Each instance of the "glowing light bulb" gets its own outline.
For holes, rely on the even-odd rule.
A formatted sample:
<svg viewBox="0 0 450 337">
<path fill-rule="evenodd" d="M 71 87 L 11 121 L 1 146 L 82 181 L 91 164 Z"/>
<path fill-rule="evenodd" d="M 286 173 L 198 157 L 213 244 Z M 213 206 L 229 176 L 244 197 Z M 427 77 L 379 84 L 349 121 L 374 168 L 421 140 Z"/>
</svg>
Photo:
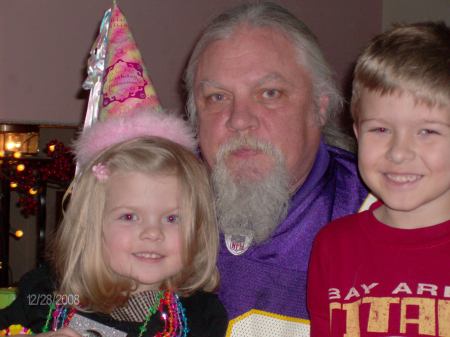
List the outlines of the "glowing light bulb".
<svg viewBox="0 0 450 337">
<path fill-rule="evenodd" d="M 10 182 L 10 187 L 14 189 L 15 188 L 19 185 L 18 184 L 17 182 Z"/>
<path fill-rule="evenodd" d="M 16 238 L 20 238 L 23 237 L 24 233 L 23 231 L 19 229 L 20 230 L 16 230 L 14 234 Z"/>
<path fill-rule="evenodd" d="M 8 151 L 12 151 L 15 147 L 15 143 L 13 142 L 7 142 L 6 144 L 6 148 Z"/>
<path fill-rule="evenodd" d="M 18 166 L 17 164 L 16 170 L 20 172 L 25 170 L 25 165 L 23 164 L 19 164 Z"/>
<path fill-rule="evenodd" d="M 23 155 L 22 154 L 20 151 L 16 151 L 16 153 L 15 151 L 13 155 L 14 157 L 14 158 L 18 159 L 19 158 Z"/>
<path fill-rule="evenodd" d="M 50 145 L 48 148 L 50 152 L 54 152 L 55 150 L 55 145 L 53 144 L 54 145 Z"/>
<path fill-rule="evenodd" d="M 38 191 L 36 191 L 38 190 L 34 188 L 30 188 L 28 192 L 29 192 L 30 195 L 36 195 Z"/>
<path fill-rule="evenodd" d="M 5 156 L 5 152 L 3 151 L 4 150 L 0 151 L 0 157 L 4 157 Z"/>
</svg>

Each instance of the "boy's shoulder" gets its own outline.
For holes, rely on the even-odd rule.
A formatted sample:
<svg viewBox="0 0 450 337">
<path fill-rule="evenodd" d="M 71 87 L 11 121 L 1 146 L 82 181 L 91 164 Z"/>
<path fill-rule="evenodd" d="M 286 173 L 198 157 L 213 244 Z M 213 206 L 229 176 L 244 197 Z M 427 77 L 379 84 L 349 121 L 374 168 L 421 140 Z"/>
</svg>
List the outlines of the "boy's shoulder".
<svg viewBox="0 0 450 337">
<path fill-rule="evenodd" d="M 361 235 L 362 225 L 367 224 L 370 220 L 370 215 L 372 211 L 372 206 L 371 209 L 365 210 L 361 212 L 344 216 L 336 219 L 324 226 L 319 232 L 316 238 L 316 241 L 324 241 L 328 242 L 333 241 L 335 242 L 340 241 L 347 241 L 352 240 L 356 238 Z"/>
</svg>

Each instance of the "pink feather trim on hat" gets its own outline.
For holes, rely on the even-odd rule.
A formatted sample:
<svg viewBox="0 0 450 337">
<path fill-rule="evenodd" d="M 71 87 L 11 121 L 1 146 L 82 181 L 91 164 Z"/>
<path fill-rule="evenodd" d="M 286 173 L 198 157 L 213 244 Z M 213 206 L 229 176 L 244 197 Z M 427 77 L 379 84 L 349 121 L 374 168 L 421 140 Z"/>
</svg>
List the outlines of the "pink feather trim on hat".
<svg viewBox="0 0 450 337">
<path fill-rule="evenodd" d="M 104 121 L 100 121 L 85 129 L 83 131 L 75 144 L 76 159 L 82 167 L 103 151 L 116 144 L 139 137 L 161 137 L 182 145 L 192 151 L 196 149 L 197 144 L 191 127 L 181 118 L 173 114 L 169 114 L 164 111 L 151 110 L 130 115 L 110 118 Z"/>
</svg>

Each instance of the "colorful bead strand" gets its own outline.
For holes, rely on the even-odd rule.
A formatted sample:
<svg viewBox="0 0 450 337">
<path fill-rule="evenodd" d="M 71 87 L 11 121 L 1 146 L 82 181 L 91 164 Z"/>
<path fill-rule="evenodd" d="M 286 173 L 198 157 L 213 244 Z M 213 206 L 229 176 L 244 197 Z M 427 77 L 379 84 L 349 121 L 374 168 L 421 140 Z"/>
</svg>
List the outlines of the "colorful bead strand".
<svg viewBox="0 0 450 337">
<path fill-rule="evenodd" d="M 160 313 L 160 316 L 164 322 L 164 327 L 163 331 L 157 333 L 154 337 L 186 337 L 189 331 L 186 318 L 185 311 L 179 299 L 178 295 L 168 291 L 160 291 L 156 297 L 156 300 L 154 304 L 148 308 L 147 314 L 142 324 L 138 330 L 139 334 L 138 337 L 143 337 L 147 330 L 148 324 L 152 316 L 158 312 Z M 55 331 L 63 327 L 67 327 L 76 312 L 76 308 L 69 308 L 62 306 L 51 304 L 47 316 L 46 322 L 41 332 L 49 332 L 51 323 L 51 330 Z"/>
</svg>

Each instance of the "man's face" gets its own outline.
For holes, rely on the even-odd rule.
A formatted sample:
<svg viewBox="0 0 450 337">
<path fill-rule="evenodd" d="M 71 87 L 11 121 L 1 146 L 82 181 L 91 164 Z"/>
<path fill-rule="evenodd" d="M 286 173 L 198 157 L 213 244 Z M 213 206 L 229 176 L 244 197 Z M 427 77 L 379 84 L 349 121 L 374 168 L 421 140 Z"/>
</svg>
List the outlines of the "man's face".
<svg viewBox="0 0 450 337">
<path fill-rule="evenodd" d="M 291 179 L 290 185 L 293 190 L 302 184 L 309 172 L 314 161 L 320 139 L 320 126 L 315 113 L 312 84 L 309 72 L 297 62 L 299 58 L 291 42 L 280 33 L 268 28 L 257 28 L 239 27 L 229 38 L 211 43 L 200 57 L 194 84 L 195 98 L 198 114 L 200 148 L 210 168 L 216 165 L 216 154 L 221 146 L 236 138 L 251 138 L 270 143 L 281 151 L 286 161 L 286 167 Z M 243 144 L 241 148 L 232 150 L 225 159 L 226 165 L 232 176 L 250 181 L 264 179 L 274 166 L 274 158 L 268 154 Z M 326 104 L 319 108 L 319 113 L 324 114 Z"/>
</svg>

